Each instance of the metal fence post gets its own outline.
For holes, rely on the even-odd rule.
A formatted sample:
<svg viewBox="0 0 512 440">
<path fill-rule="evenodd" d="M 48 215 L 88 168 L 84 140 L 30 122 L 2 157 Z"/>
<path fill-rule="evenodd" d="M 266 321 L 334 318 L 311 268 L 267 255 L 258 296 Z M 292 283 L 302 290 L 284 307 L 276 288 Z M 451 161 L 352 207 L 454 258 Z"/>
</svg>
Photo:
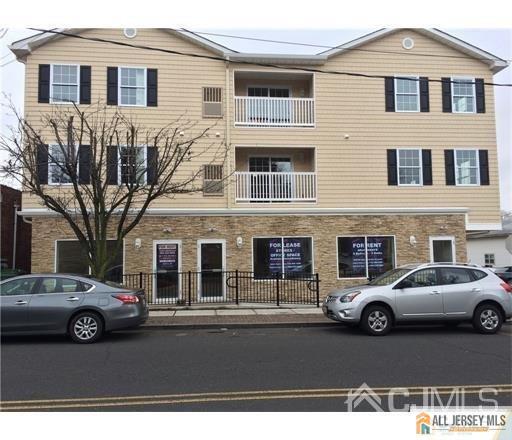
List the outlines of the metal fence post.
<svg viewBox="0 0 512 440">
<path fill-rule="evenodd" d="M 316 297 L 316 301 L 317 307 L 320 307 L 320 302 L 319 285 L 319 275 L 317 272 L 315 275 L 315 283 Z"/>
<path fill-rule="evenodd" d="M 236 269 L 235 274 L 236 278 L 235 279 L 235 290 L 236 298 L 235 296 L 236 305 L 239 305 L 239 273 L 238 269 Z"/>
<path fill-rule="evenodd" d="M 191 283 L 192 285 L 191 278 L 191 271 L 188 271 L 188 306 L 191 306 L 191 292 L 192 288 Z"/>
<path fill-rule="evenodd" d="M 139 272 L 139 288 L 142 289 L 143 285 L 143 272 Z"/>
<path fill-rule="evenodd" d="M 276 275 L 276 305 L 279 306 L 280 306 L 280 288 L 279 281 L 280 275 L 279 271 Z"/>
</svg>

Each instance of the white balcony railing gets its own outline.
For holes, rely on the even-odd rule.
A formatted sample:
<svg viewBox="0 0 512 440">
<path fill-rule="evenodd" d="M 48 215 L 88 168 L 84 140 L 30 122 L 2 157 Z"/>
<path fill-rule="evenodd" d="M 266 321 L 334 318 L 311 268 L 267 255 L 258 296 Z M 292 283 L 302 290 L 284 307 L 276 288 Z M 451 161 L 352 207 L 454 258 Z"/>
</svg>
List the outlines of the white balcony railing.
<svg viewBox="0 0 512 440">
<path fill-rule="evenodd" d="M 235 99 L 234 117 L 235 125 L 242 126 L 284 127 L 311 127 L 315 125 L 314 106 L 314 98 L 285 98 L 253 97 L 237 96 Z"/>
<path fill-rule="evenodd" d="M 312 202 L 316 201 L 316 173 L 312 172 L 235 172 L 236 184 L 236 202 Z"/>
</svg>

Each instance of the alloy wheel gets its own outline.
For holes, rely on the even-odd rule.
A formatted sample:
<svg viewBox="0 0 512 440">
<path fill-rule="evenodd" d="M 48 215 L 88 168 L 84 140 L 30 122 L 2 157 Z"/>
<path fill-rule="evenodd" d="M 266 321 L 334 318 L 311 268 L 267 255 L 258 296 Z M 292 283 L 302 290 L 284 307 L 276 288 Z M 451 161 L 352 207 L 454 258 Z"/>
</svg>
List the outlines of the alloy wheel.
<svg viewBox="0 0 512 440">
<path fill-rule="evenodd" d="M 387 327 L 388 323 L 388 319 L 385 314 L 380 311 L 376 310 L 376 311 L 371 312 L 368 317 L 368 323 L 371 329 L 376 332 L 380 332 L 382 331 Z"/>
<path fill-rule="evenodd" d="M 485 309 L 481 312 L 480 317 L 480 322 L 483 328 L 487 330 L 493 330 L 498 326 L 499 322 L 499 318 L 495 310 L 489 309 Z"/>
<path fill-rule="evenodd" d="M 75 335 L 80 339 L 85 341 L 93 338 L 96 334 L 98 330 L 98 325 L 97 320 L 90 316 L 83 316 L 76 321 L 73 328 Z"/>
</svg>

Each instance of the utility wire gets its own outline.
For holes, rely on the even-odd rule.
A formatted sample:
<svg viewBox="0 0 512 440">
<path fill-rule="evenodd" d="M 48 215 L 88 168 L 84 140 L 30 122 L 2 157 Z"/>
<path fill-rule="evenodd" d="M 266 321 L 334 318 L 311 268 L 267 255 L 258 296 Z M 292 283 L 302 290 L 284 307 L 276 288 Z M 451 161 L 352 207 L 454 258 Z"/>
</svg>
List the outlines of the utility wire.
<svg viewBox="0 0 512 440">
<path fill-rule="evenodd" d="M 434 54 L 410 52 L 400 52 L 369 49 L 357 48 L 343 48 L 340 46 L 331 46 L 297 42 L 280 40 L 274 40 L 252 37 L 246 37 L 238 35 L 225 34 L 196 31 L 192 31 L 185 29 L 172 29 L 181 32 L 189 32 L 201 35 L 215 36 L 227 38 L 238 39 L 261 42 L 279 44 L 300 46 L 320 48 L 331 50 L 334 49 L 343 49 L 343 51 L 359 51 L 364 52 L 411 56 L 434 57 L 461 59 L 465 59 L 468 58 L 464 56 L 450 55 Z M 511 62 L 512 60 L 502 59 L 505 61 Z M 476 58 L 481 61 L 485 61 L 487 60 Z"/>
<path fill-rule="evenodd" d="M 16 61 L 18 60 L 15 58 L 7 62 L 4 62 L 6 63 L 0 65 L 0 68 L 2 68 L 7 66 L 15 62 Z"/>
<path fill-rule="evenodd" d="M 195 58 L 207 59 L 224 62 L 230 62 L 247 65 L 273 68 L 280 70 L 294 70 L 304 72 L 320 73 L 356 77 L 376 79 L 384 79 L 390 76 L 385 75 L 371 74 L 356 72 L 350 72 L 322 69 L 307 67 L 285 66 L 272 63 L 265 63 L 253 61 L 246 61 L 242 60 L 230 61 L 229 57 L 210 55 L 199 54 L 136 44 L 120 41 L 111 40 L 97 37 L 87 37 L 82 35 L 74 34 L 62 31 L 41 29 L 37 28 L 28 28 L 31 30 L 44 33 L 51 33 L 78 39 L 115 45 L 119 46 L 152 51 Z M 512 84 L 484 82 L 485 86 L 512 87 Z M 403 77 L 395 76 L 395 78 L 413 81 L 420 81 L 420 78 Z M 425 81 L 436 83 L 442 83 L 442 79 L 433 79 L 429 78 Z M 459 81 L 449 80 L 453 83 L 459 83 Z"/>
</svg>

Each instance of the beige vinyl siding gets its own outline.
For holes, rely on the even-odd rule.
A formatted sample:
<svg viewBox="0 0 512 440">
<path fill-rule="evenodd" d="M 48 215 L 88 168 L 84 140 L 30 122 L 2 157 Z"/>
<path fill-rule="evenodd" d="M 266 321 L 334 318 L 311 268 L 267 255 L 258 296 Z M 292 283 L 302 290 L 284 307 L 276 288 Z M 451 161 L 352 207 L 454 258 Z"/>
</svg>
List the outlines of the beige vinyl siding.
<svg viewBox="0 0 512 440">
<path fill-rule="evenodd" d="M 223 62 L 141 50 L 70 38 L 61 38 L 36 50 L 26 59 L 25 116 L 34 123 L 38 123 L 38 114 L 51 112 L 55 108 L 63 110 L 70 106 L 60 105 L 41 104 L 37 102 L 38 86 L 38 64 L 71 63 L 92 66 L 91 79 L 91 108 L 99 101 L 106 103 L 106 78 L 108 66 L 127 66 L 153 68 L 158 69 L 158 107 L 127 107 L 107 106 L 107 111 L 110 115 L 117 109 L 134 118 L 141 127 L 158 128 L 182 118 L 184 122 L 189 121 L 198 125 L 192 130 L 184 130 L 188 134 L 196 133 L 207 127 L 212 127 L 209 138 L 198 144 L 194 149 L 195 154 L 213 141 L 219 143 L 225 139 L 225 120 L 202 119 L 202 87 L 207 86 L 225 88 L 225 66 Z M 136 38 L 128 40 L 124 37 L 122 29 L 95 29 L 84 31 L 82 35 L 89 37 L 97 37 L 206 55 L 211 55 L 211 52 L 162 30 L 152 29 L 138 29 Z M 226 207 L 226 198 L 213 198 L 203 197 L 201 193 L 168 199 L 160 199 L 151 205 L 152 208 L 198 206 L 216 208 Z M 192 169 L 197 169 L 210 160 L 210 156 L 205 155 L 191 164 L 185 164 L 181 173 L 188 175 Z M 25 193 L 23 203 L 24 209 L 40 207 L 38 199 L 31 194 Z M 42 130 L 51 140 L 51 132 L 47 129 Z M 52 192 L 60 191 L 64 188 L 50 188 Z M 220 137 L 214 136 L 218 132 Z"/>
<path fill-rule="evenodd" d="M 385 113 L 384 79 L 368 79 L 318 73 L 313 74 L 311 96 L 315 97 L 316 128 L 251 128 L 235 127 L 233 119 L 234 72 L 242 70 L 257 71 L 273 71 L 267 68 L 230 63 L 227 77 L 229 82 L 226 88 L 226 65 L 222 62 L 142 51 L 69 38 L 62 38 L 36 50 L 27 60 L 25 109 L 28 118 L 50 110 L 53 106 L 37 103 L 37 70 L 40 63 L 68 62 L 92 66 L 92 102 L 105 99 L 107 66 L 140 66 L 158 69 L 158 107 L 140 108 L 122 108 L 145 126 L 157 127 L 175 120 L 186 112 L 186 119 L 199 122 L 197 129 L 215 123 L 209 141 L 216 140 L 214 133 L 219 132 L 222 141 L 229 131 L 230 162 L 226 169 L 226 176 L 235 169 L 235 146 L 255 147 L 263 154 L 266 148 L 294 147 L 315 148 L 318 191 L 317 204 L 273 203 L 272 208 L 282 207 L 291 210 L 295 207 L 344 208 L 429 207 L 468 207 L 470 223 L 499 223 L 499 190 L 493 89 L 486 86 L 486 114 L 450 114 L 442 112 L 441 83 L 430 83 L 430 113 Z M 401 30 L 362 47 L 366 51 L 350 51 L 329 59 L 320 69 L 372 73 L 382 75 L 417 75 L 437 79 L 459 75 L 483 78 L 489 83 L 493 78 L 487 65 L 412 30 Z M 418 147 L 432 150 L 433 172 L 433 185 L 422 187 L 387 186 L 386 150 L 400 147 Z M 455 187 L 445 185 L 444 149 L 470 148 L 489 150 L 490 186 Z M 226 189 L 224 197 L 204 197 L 200 194 L 159 200 L 151 207 L 206 208 L 236 207 L 233 187 Z M 211 54 L 204 49 L 161 30 L 139 29 L 137 37 L 129 42 L 197 53 Z M 214 121 L 202 119 L 202 86 L 223 87 L 224 118 Z M 125 41 L 121 29 L 95 29 L 83 34 Z M 415 39 L 415 48 L 407 52 L 402 48 L 401 41 L 406 35 Z M 39 207 L 37 200 L 28 194 L 24 196 L 24 208 Z M 412 56 L 415 52 L 457 57 L 458 58 Z M 267 203 L 251 204 L 255 210 L 268 208 Z M 406 55 L 375 53 L 371 50 L 398 52 Z M 239 83 L 237 93 L 246 85 Z M 225 126 L 229 114 L 229 130 Z M 261 83 L 272 82 L 264 78 Z"/>
<path fill-rule="evenodd" d="M 257 144 L 262 150 L 265 145 L 274 147 L 280 145 L 315 146 L 318 177 L 317 207 L 363 208 L 404 207 L 467 207 L 469 211 L 468 220 L 472 223 L 499 223 L 499 189 L 493 89 L 486 86 L 486 114 L 464 114 L 442 113 L 441 83 L 429 83 L 430 113 L 409 113 L 385 112 L 384 80 L 314 73 L 316 128 L 231 128 L 231 141 L 233 145 Z M 417 52 L 459 57 L 463 54 L 413 31 L 403 30 L 364 46 L 365 51 L 353 51 L 339 55 L 327 61 L 321 69 L 388 75 L 412 74 L 437 79 L 459 75 L 472 76 L 490 82 L 494 78 L 486 64 L 470 58 L 428 58 L 409 55 L 375 54 L 372 50 L 411 53 Z M 432 150 L 433 185 L 421 187 L 388 186 L 386 150 L 401 147 L 418 147 Z M 463 147 L 489 150 L 490 186 L 465 187 L 445 186 L 444 150 Z M 402 50 L 401 41 L 406 36 L 413 36 L 416 45 L 412 51 Z M 255 209 L 265 208 L 260 204 L 254 204 Z M 350 139 L 343 139 L 346 133 Z"/>
</svg>

